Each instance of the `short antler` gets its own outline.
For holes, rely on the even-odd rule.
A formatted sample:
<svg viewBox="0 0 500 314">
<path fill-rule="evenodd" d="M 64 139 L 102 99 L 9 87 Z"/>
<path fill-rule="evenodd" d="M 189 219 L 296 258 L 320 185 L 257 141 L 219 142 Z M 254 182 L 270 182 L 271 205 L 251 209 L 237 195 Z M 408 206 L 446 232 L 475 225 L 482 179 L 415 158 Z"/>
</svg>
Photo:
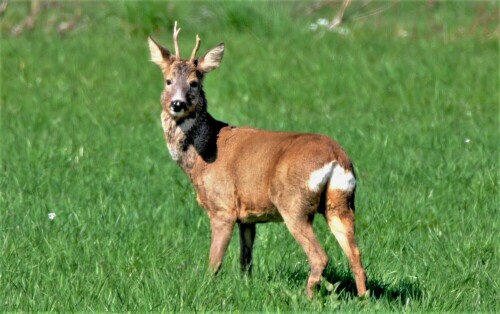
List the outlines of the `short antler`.
<svg viewBox="0 0 500 314">
<path fill-rule="evenodd" d="M 175 50 L 175 58 L 178 60 L 180 60 L 180 52 L 178 42 L 178 35 L 180 31 L 180 28 L 177 28 L 177 21 L 175 21 L 174 25 L 173 38 Z"/>
<path fill-rule="evenodd" d="M 194 62 L 195 58 L 200 46 L 201 40 L 199 36 L 197 34 L 196 37 L 196 43 L 191 55 L 190 60 L 190 62 Z"/>
</svg>

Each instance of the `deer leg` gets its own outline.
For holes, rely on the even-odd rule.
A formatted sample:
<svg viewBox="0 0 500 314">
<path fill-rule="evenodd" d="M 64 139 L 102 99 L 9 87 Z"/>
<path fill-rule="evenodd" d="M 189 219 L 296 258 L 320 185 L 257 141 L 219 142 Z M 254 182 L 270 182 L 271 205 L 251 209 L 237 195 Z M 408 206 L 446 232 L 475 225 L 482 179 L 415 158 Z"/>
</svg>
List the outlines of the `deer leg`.
<svg viewBox="0 0 500 314">
<path fill-rule="evenodd" d="M 244 273 L 251 274 L 252 266 L 252 255 L 253 245 L 255 237 L 256 231 L 256 224 L 247 224 L 239 223 L 240 239 L 240 258 L 241 268 Z"/>
<path fill-rule="evenodd" d="M 332 203 L 330 198 L 328 202 L 327 209 L 325 215 L 328 224 L 337 241 L 348 258 L 351 269 L 355 278 L 357 290 L 360 297 L 364 295 L 366 291 L 366 275 L 361 260 L 361 254 L 355 240 L 354 209 L 347 204 L 351 203 L 344 200 L 343 196 L 339 198 L 332 198 L 340 201 L 337 203 Z"/>
<path fill-rule="evenodd" d="M 307 284 L 306 292 L 309 299 L 312 299 L 314 293 L 314 289 L 321 281 L 321 277 L 324 270 L 328 263 L 328 258 L 318 241 L 312 227 L 312 217 L 284 217 L 284 221 L 287 227 L 294 238 L 304 250 L 307 256 L 311 268 L 311 272 Z"/>
<path fill-rule="evenodd" d="M 234 226 L 234 223 L 215 218 L 210 218 L 211 230 L 211 242 L 209 262 L 209 267 L 211 270 L 213 275 L 216 275 L 219 271 L 222 264 L 223 258 L 229 244 Z"/>
</svg>

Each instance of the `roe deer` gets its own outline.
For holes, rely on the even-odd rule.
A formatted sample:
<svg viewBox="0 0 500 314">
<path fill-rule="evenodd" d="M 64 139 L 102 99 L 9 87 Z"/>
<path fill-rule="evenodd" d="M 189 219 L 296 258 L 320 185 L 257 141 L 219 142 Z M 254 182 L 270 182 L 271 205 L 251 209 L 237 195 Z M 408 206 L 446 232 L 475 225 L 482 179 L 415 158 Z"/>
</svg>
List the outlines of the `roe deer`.
<svg viewBox="0 0 500 314">
<path fill-rule="evenodd" d="M 213 118 L 207 111 L 207 102 L 203 89 L 203 81 L 206 74 L 219 67 L 224 53 L 224 43 L 219 44 L 196 60 L 196 54 L 200 45 L 200 38 L 196 36 L 196 44 L 189 60 L 181 60 L 177 39 L 180 30 L 175 23 L 173 37 L 175 49 L 175 55 L 149 37 L 148 41 L 152 61 L 160 67 L 165 80 L 165 87 L 161 95 L 162 112 L 161 120 L 168 149 L 171 156 L 189 177 L 195 188 L 198 202 L 208 213 L 211 229 L 211 242 L 209 258 L 209 266 L 214 275 L 219 271 L 235 225 L 239 226 L 241 257 L 241 267 L 244 272 L 250 272 L 252 267 L 252 251 L 256 230 L 256 224 L 273 221 L 283 221 L 290 232 L 306 253 L 311 269 L 306 291 L 308 297 L 312 299 L 314 287 L 320 283 L 322 274 L 328 262 L 328 258 L 315 236 L 312 225 L 314 214 L 319 213 L 325 217 L 330 229 L 348 258 L 356 283 L 358 295 L 362 297 L 366 293 L 365 274 L 361 261 L 361 254 L 355 241 L 354 210 L 354 196 L 356 184 L 353 165 L 340 145 L 326 136 L 302 133 L 274 132 L 251 128 L 230 126 Z"/>
</svg>

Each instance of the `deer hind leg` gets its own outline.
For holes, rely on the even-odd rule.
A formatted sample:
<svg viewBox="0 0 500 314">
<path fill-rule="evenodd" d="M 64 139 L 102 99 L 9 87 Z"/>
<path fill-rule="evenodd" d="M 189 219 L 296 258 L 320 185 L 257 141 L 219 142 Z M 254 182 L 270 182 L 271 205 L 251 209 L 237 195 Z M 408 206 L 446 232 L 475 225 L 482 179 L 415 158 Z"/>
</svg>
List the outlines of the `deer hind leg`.
<svg viewBox="0 0 500 314">
<path fill-rule="evenodd" d="M 251 274 L 252 266 L 252 255 L 253 245 L 256 233 L 256 224 L 249 224 L 239 223 L 240 239 L 240 257 L 241 269 L 245 273 Z"/>
<path fill-rule="evenodd" d="M 350 266 L 354 276 L 359 297 L 364 295 L 366 291 L 366 278 L 365 271 L 362 265 L 361 258 L 361 254 L 355 240 L 354 198 L 353 192 L 347 192 L 339 190 L 329 190 L 327 197 L 327 207 L 325 213 L 326 220 L 331 230 L 342 249 L 348 258 Z"/>
<path fill-rule="evenodd" d="M 284 222 L 292 235 L 306 253 L 311 268 L 311 272 L 307 284 L 306 292 L 309 299 L 313 298 L 314 292 L 314 288 L 319 284 L 320 284 L 323 271 L 328 263 L 328 257 L 320 245 L 317 239 L 312 226 L 312 216 L 306 216 L 292 217 L 285 215 L 283 215 Z"/>
</svg>

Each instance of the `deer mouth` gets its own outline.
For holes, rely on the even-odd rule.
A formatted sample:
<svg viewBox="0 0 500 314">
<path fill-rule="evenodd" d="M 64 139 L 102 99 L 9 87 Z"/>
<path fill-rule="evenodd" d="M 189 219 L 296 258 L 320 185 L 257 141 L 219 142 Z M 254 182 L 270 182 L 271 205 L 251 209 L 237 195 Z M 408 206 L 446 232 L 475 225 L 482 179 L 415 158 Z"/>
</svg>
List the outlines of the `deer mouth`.
<svg viewBox="0 0 500 314">
<path fill-rule="evenodd" d="M 196 110 L 196 106 L 195 105 L 190 103 L 191 102 L 186 102 L 176 103 L 172 102 L 169 107 L 169 114 L 172 119 L 176 121 L 178 121 L 194 116 Z"/>
<path fill-rule="evenodd" d="M 178 109 L 170 108 L 170 110 L 169 112 L 171 117 L 174 118 L 180 118 L 184 115 L 185 111 L 185 109 Z"/>
<path fill-rule="evenodd" d="M 188 106 L 187 102 L 183 101 L 172 101 L 169 109 L 171 117 L 175 119 L 176 118 L 180 118 L 184 116 Z"/>
</svg>

